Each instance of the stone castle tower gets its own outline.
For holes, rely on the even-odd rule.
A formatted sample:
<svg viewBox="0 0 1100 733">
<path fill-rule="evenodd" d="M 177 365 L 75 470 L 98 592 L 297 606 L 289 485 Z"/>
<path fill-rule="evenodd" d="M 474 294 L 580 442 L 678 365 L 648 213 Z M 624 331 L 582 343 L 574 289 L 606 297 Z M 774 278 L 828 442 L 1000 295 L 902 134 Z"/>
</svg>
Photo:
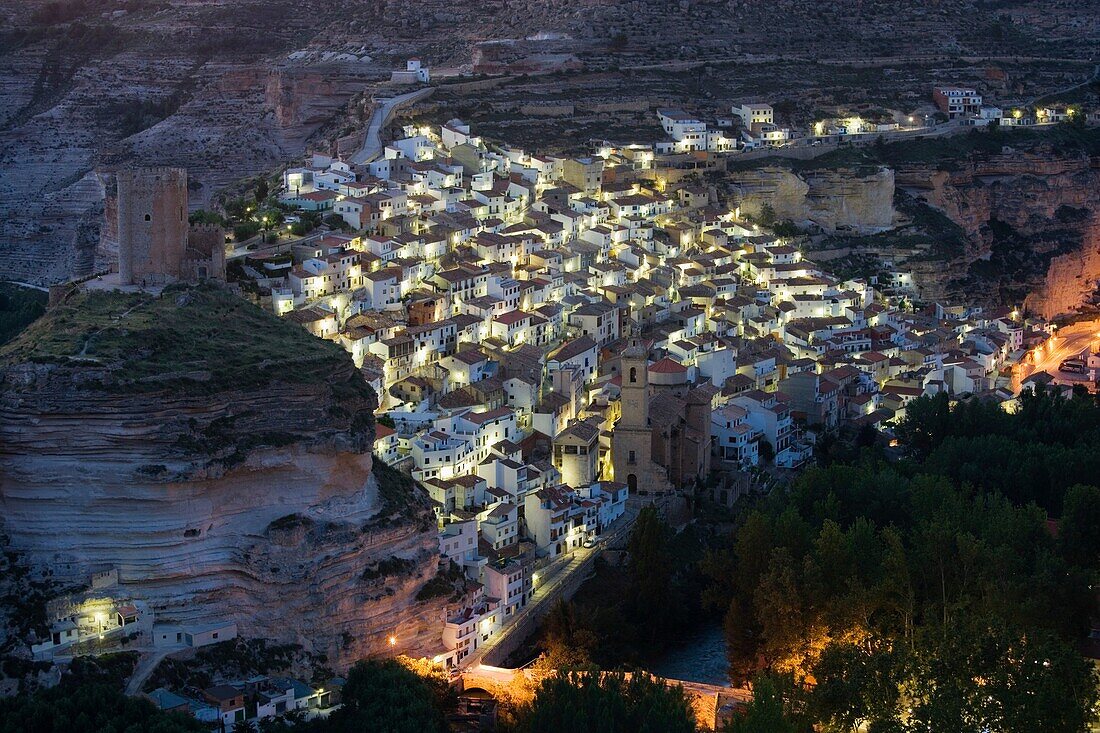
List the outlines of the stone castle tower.
<svg viewBox="0 0 1100 733">
<path fill-rule="evenodd" d="M 639 341 L 632 339 L 621 356 L 622 383 L 620 397 L 621 415 L 612 432 L 612 462 L 615 481 L 627 484 L 631 493 L 643 491 L 649 494 L 664 493 L 670 490 L 667 471 L 652 460 L 653 430 L 649 423 L 648 353 Z"/>
<path fill-rule="evenodd" d="M 186 169 L 159 167 L 118 171 L 117 175 L 118 267 L 120 283 L 124 285 L 148 285 L 168 283 L 181 279 L 181 267 L 185 258 L 188 240 L 188 191 Z"/>
</svg>

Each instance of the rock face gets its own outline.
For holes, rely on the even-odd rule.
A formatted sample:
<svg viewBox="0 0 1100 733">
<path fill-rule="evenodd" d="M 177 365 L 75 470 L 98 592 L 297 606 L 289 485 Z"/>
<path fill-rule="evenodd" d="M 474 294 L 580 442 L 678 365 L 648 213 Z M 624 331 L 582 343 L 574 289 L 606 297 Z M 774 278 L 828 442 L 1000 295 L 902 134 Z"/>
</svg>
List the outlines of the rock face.
<svg viewBox="0 0 1100 733">
<path fill-rule="evenodd" d="M 0 365 L 0 509 L 14 548 L 26 551 L 29 562 L 61 579 L 85 582 L 89 573 L 117 567 L 121 593 L 150 601 L 159 622 L 204 623 L 235 620 L 242 634 L 299 643 L 341 665 L 372 652 L 390 651 L 387 636 L 399 638 L 398 650 L 418 654 L 438 652 L 442 608 L 416 602 L 417 591 L 436 573 L 438 548 L 425 497 L 390 468 L 371 464 L 373 396 L 348 358 L 327 367 L 325 380 L 272 381 L 257 388 L 182 389 L 177 378 L 140 391 L 121 389 L 104 367 L 67 363 L 35 363 L 7 358 Z"/>
<path fill-rule="evenodd" d="M 1048 317 L 1071 311 L 1088 301 L 1100 280 L 1100 161 L 1083 154 L 1068 155 L 1046 148 L 1029 151 L 1007 151 L 1003 154 L 963 160 L 951 171 L 919 166 L 898 168 L 897 183 L 944 213 L 963 228 L 968 238 L 963 251 L 953 253 L 949 261 L 927 269 L 922 280 L 930 297 L 956 298 L 964 294 L 1002 303 L 1025 302 L 1028 309 Z"/>
<path fill-rule="evenodd" d="M 816 224 L 827 232 L 843 230 L 865 233 L 877 232 L 892 227 L 896 216 L 893 205 L 894 187 L 894 172 L 884 167 L 870 173 L 844 169 L 830 169 L 812 172 L 801 176 L 785 168 L 765 167 L 734 175 L 734 200 L 744 213 L 757 216 L 765 204 L 770 204 L 779 219 L 787 219 L 799 224 Z"/>
</svg>

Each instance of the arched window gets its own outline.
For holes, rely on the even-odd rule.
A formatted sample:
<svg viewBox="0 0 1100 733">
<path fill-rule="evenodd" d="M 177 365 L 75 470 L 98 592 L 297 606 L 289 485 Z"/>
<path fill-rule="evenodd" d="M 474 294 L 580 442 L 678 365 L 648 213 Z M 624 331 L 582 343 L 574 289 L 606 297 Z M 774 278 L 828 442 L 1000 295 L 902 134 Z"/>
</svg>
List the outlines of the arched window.
<svg viewBox="0 0 1100 733">
<path fill-rule="evenodd" d="M 627 484 L 629 493 L 633 494 L 637 492 L 637 476 L 633 473 L 628 475 L 627 480 Z"/>
<path fill-rule="evenodd" d="M 631 367 L 629 374 L 629 383 L 637 383 L 637 367 Z"/>
<path fill-rule="evenodd" d="M 151 221 L 151 215 L 149 214 L 145 214 L 144 219 L 146 222 Z"/>
</svg>

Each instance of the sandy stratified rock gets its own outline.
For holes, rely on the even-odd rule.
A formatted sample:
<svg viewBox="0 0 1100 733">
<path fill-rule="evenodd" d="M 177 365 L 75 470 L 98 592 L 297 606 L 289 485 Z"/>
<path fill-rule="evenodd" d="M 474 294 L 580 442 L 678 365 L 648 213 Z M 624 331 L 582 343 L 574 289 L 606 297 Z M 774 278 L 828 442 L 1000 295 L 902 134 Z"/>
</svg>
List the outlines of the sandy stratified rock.
<svg viewBox="0 0 1100 733">
<path fill-rule="evenodd" d="M 843 169 L 828 169 L 800 175 L 779 167 L 766 167 L 737 173 L 733 176 L 735 184 L 735 202 L 746 215 L 757 216 L 764 204 L 770 204 L 779 219 L 792 221 L 798 224 L 814 223 L 826 231 L 848 230 L 863 233 L 882 231 L 893 226 L 896 215 L 893 204 L 894 188 L 894 172 L 885 167 L 869 173 Z"/>
<path fill-rule="evenodd" d="M 152 357 L 123 361 L 125 368 L 60 359 L 47 364 L 16 358 L 28 353 L 42 357 L 45 348 L 26 345 L 48 332 L 50 324 L 38 323 L 6 352 L 0 370 L 0 509 L 14 548 L 26 551 L 29 562 L 61 579 L 85 582 L 91 572 L 117 567 L 121 592 L 149 601 L 159 620 L 189 623 L 236 620 L 242 634 L 300 643 L 339 664 L 388 647 L 387 636 L 396 634 L 403 652 L 436 654 L 440 642 L 441 606 L 416 603 L 415 594 L 436 571 L 439 549 L 423 492 L 388 467 L 373 467 L 371 455 L 374 397 L 349 359 L 334 357 L 313 378 L 280 379 L 277 374 L 246 389 L 210 380 L 121 381 L 126 372 L 138 370 Z M 199 290 L 187 295 L 187 319 L 230 306 L 229 295 Z M 297 345 L 298 328 L 256 316 L 258 325 L 287 329 L 287 348 Z M 169 295 L 147 307 L 163 321 L 176 311 Z M 76 317 L 54 310 L 45 320 Z M 385 561 L 386 572 L 363 573 Z"/>
<path fill-rule="evenodd" d="M 1085 154 L 1063 153 L 1043 147 L 1030 152 L 1013 150 L 997 155 L 962 160 L 951 171 L 924 166 L 908 166 L 897 170 L 898 183 L 944 213 L 968 234 L 966 251 L 955 252 L 952 261 L 931 263 L 921 278 L 928 299 L 969 297 L 997 301 L 999 290 L 1026 292 L 1026 308 L 1047 318 L 1072 311 L 1090 299 L 1100 282 L 1100 168 Z"/>
</svg>

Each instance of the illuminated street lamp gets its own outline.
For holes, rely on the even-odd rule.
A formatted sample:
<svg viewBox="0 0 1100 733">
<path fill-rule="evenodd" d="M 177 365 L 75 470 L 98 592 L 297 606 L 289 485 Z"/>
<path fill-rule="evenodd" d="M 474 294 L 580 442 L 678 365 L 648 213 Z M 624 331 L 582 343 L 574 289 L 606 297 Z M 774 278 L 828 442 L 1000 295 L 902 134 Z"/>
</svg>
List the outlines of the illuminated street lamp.
<svg viewBox="0 0 1100 733">
<path fill-rule="evenodd" d="M 395 647 L 397 642 L 397 640 L 395 636 L 391 634 L 388 638 L 388 643 L 390 647 Z"/>
</svg>

